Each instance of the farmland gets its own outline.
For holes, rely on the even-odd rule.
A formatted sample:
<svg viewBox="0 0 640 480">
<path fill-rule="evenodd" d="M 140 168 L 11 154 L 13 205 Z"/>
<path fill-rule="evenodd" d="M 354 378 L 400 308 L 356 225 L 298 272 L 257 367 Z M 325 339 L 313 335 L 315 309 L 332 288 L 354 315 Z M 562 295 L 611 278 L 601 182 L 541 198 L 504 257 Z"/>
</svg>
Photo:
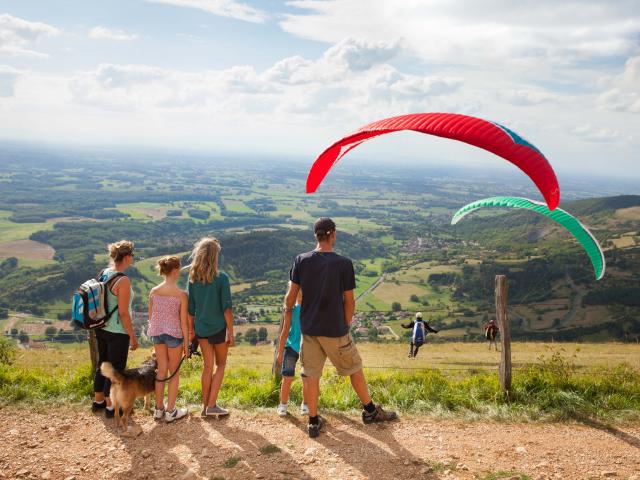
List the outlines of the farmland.
<svg viewBox="0 0 640 480">
<path fill-rule="evenodd" d="M 28 312 L 44 325 L 49 320 L 65 319 L 74 284 L 102 269 L 106 261 L 105 244 L 126 237 L 136 241 L 136 263 L 130 273 L 135 290 L 134 309 L 139 312 L 137 330 L 143 331 L 148 291 L 160 280 L 153 268 L 162 255 L 177 254 L 186 261 L 195 240 L 204 235 L 216 235 L 223 241 L 221 267 L 231 275 L 234 303 L 240 317 L 263 310 L 262 318 L 254 317 L 255 327 L 277 321 L 290 263 L 296 254 L 314 247 L 310 224 L 322 214 L 333 217 L 339 228 L 337 251 L 352 257 L 356 271 L 357 329 L 386 342 L 404 334 L 400 324 L 420 310 L 441 330 L 438 340 L 480 339 L 483 323 L 492 314 L 493 274 L 504 273 L 510 275 L 513 333 L 519 339 L 634 339 L 640 334 L 640 315 L 636 289 L 618 298 L 619 282 L 624 279 L 626 289 L 636 288 L 640 268 L 638 198 L 630 195 L 577 201 L 567 203 L 594 232 L 606 249 L 608 268 L 605 280 L 595 283 L 583 251 L 562 231 L 529 214 L 482 211 L 454 228 L 448 224 L 452 212 L 469 200 L 498 193 L 536 195 L 527 183 L 510 177 L 504 188 L 474 172 L 433 173 L 424 168 L 403 174 L 398 168 L 371 174 L 339 168 L 332 175 L 332 181 L 315 195 L 304 195 L 305 164 L 271 163 L 268 168 L 256 163 L 194 157 L 187 162 L 146 163 L 115 153 L 109 161 L 94 162 L 90 154 L 83 158 L 87 169 L 69 167 L 52 153 L 41 152 L 26 159 L 8 156 L 2 164 L 3 188 L 0 199 L 0 306 L 15 315 Z M 568 190 L 566 196 L 579 199 L 583 192 Z M 88 189 L 97 189 L 104 195 L 91 195 Z M 47 169 L 58 167 L 52 178 Z"/>
</svg>

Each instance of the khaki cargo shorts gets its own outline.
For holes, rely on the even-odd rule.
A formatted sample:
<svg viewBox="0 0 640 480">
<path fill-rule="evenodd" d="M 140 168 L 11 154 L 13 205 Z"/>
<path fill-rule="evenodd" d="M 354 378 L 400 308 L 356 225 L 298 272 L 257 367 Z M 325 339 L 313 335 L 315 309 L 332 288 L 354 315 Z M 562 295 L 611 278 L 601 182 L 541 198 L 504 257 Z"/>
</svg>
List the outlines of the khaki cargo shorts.
<svg viewBox="0 0 640 480">
<path fill-rule="evenodd" d="M 300 356 L 303 376 L 314 378 L 318 378 L 322 375 L 323 367 L 328 356 L 340 376 L 349 376 L 357 372 L 363 368 L 362 360 L 356 347 L 350 335 L 348 334 L 341 337 L 331 337 L 303 335 Z"/>
</svg>

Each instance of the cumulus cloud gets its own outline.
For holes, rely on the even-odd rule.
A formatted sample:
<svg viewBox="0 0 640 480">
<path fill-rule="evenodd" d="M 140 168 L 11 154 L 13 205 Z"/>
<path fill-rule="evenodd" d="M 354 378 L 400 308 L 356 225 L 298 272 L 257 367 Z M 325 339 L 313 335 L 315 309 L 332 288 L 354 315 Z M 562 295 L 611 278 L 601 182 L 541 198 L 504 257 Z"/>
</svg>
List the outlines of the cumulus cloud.
<svg viewBox="0 0 640 480">
<path fill-rule="evenodd" d="M 0 65 L 0 97 L 12 97 L 14 94 L 15 84 L 22 72 L 12 67 L 5 65 Z"/>
<path fill-rule="evenodd" d="M 376 65 L 387 62 L 395 57 L 402 50 L 402 39 L 389 42 L 370 42 L 365 40 L 352 38 L 346 38 L 330 48 L 325 52 L 324 57 L 328 62 L 333 62 L 342 63 L 349 69 L 355 71 L 362 71 L 367 70 Z"/>
<path fill-rule="evenodd" d="M 236 113 L 249 112 L 275 116 L 334 115 L 341 119 L 354 118 L 364 121 L 370 115 L 389 110 L 400 113 L 409 111 L 436 97 L 444 97 L 458 90 L 463 82 L 460 78 L 443 76 L 420 76 L 403 72 L 383 61 L 393 58 L 397 53 L 399 42 L 373 44 L 349 38 L 330 48 L 316 60 L 295 56 L 282 59 L 260 73 L 251 66 L 237 66 L 221 70 L 213 70 L 194 73 L 142 65 L 130 65 L 100 64 L 95 70 L 79 72 L 69 84 L 74 99 L 77 103 L 112 109 L 185 109 L 200 111 Z"/>
<path fill-rule="evenodd" d="M 262 23 L 266 20 L 267 16 L 266 12 L 255 8 L 243 3 L 237 2 L 233 0 L 146 0 L 147 2 L 171 5 L 175 6 L 192 8 L 202 10 L 212 14 L 254 23 Z"/>
<path fill-rule="evenodd" d="M 525 88 L 521 88 L 519 89 L 509 89 L 499 92 L 498 96 L 500 100 L 502 100 L 514 105 L 525 106 L 539 105 L 545 103 L 557 103 L 565 100 L 559 95 L 548 91 L 540 90 L 536 90 Z"/>
<path fill-rule="evenodd" d="M 538 75 L 542 66 L 557 66 L 580 63 L 590 59 L 629 54 L 637 48 L 637 39 L 640 32 L 640 4 L 632 0 L 583 2 L 546 0 L 518 2 L 503 0 L 484 2 L 425 0 L 399 0 L 392 2 L 385 0 L 349 0 L 322 2 L 311 0 L 296 0 L 288 3 L 299 10 L 285 15 L 280 25 L 283 30 L 303 38 L 332 43 L 350 35 L 377 41 L 390 41 L 401 31 L 407 46 L 427 61 L 448 64 L 471 65 L 483 68 L 495 68 L 501 64 L 535 69 Z"/>
<path fill-rule="evenodd" d="M 119 41 L 129 41 L 137 39 L 139 35 L 125 32 L 126 31 L 115 29 L 110 29 L 106 27 L 100 26 L 96 26 L 90 30 L 88 34 L 89 38 L 100 40 L 103 39 Z"/>
<path fill-rule="evenodd" d="M 595 127 L 590 124 L 583 124 L 571 129 L 569 133 L 576 138 L 589 143 L 611 143 L 616 141 L 620 136 L 620 132 L 614 129 Z"/>
<path fill-rule="evenodd" d="M 640 56 L 628 58 L 625 64 L 623 72 L 619 75 L 609 78 L 603 80 L 610 88 L 601 94 L 598 99 L 599 104 L 604 108 L 615 111 L 619 111 L 633 113 L 640 113 Z"/>
<path fill-rule="evenodd" d="M 30 46 L 35 43 L 43 37 L 59 35 L 62 32 L 57 28 L 44 23 L 28 21 L 8 14 L 0 14 L 0 54 L 15 56 L 44 57 L 48 57 L 47 54 L 30 49 Z"/>
</svg>

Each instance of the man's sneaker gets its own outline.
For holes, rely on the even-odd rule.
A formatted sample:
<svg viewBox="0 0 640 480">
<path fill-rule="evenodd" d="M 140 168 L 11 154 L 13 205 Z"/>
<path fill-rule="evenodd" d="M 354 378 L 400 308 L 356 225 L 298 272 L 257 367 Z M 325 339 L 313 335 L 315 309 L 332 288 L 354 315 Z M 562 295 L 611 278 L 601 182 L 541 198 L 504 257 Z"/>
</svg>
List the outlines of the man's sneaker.
<svg viewBox="0 0 640 480">
<path fill-rule="evenodd" d="M 167 411 L 164 413 L 164 417 L 166 422 L 169 423 L 184 417 L 188 415 L 188 410 L 185 408 L 174 408 L 172 412 Z"/>
<path fill-rule="evenodd" d="M 323 426 L 323 421 L 321 417 L 318 417 L 318 422 L 317 424 L 313 424 L 309 423 L 308 426 L 308 433 L 310 438 L 314 438 L 318 437 Z"/>
<path fill-rule="evenodd" d="M 302 403 L 300 406 L 300 414 L 303 415 L 308 415 L 309 413 L 309 409 L 307 404 L 306 403 Z"/>
<path fill-rule="evenodd" d="M 161 409 L 154 409 L 154 413 L 153 417 L 155 421 L 159 421 L 163 419 L 165 414 L 165 409 L 164 407 Z"/>
<path fill-rule="evenodd" d="M 105 417 L 111 419 L 109 418 L 114 418 L 115 414 L 115 410 L 114 408 L 110 409 L 109 408 L 105 408 Z M 119 408 L 119 412 L 120 416 L 123 416 L 123 412 L 122 408 Z"/>
<path fill-rule="evenodd" d="M 103 400 L 102 402 L 97 402 L 93 401 L 91 409 L 92 412 L 94 413 L 98 412 L 98 411 L 106 408 L 106 401 Z"/>
<path fill-rule="evenodd" d="M 213 416 L 217 417 L 224 416 L 228 415 L 230 413 L 228 411 L 216 405 L 217 406 L 206 407 L 206 410 L 205 415 L 208 416 Z"/>
<path fill-rule="evenodd" d="M 282 417 L 284 417 L 286 416 L 288 412 L 287 413 L 288 404 L 286 404 L 280 403 L 277 408 L 276 410 L 278 415 Z"/>
<path fill-rule="evenodd" d="M 375 405 L 375 412 L 369 413 L 365 410 L 363 410 L 362 415 L 362 420 L 364 424 L 370 424 L 376 422 L 380 422 L 396 420 L 397 416 L 396 412 L 390 411 L 386 411 L 379 405 Z"/>
</svg>

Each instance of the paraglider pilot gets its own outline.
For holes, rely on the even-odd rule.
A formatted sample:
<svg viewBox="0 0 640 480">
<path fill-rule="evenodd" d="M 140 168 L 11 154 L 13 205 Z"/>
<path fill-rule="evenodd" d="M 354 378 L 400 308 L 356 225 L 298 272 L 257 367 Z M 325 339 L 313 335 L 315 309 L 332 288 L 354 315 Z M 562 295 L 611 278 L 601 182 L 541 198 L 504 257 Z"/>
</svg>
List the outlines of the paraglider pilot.
<svg viewBox="0 0 640 480">
<path fill-rule="evenodd" d="M 427 331 L 434 333 L 438 333 L 438 331 L 429 326 L 423 319 L 421 312 L 417 312 L 415 316 L 415 320 L 413 320 L 408 324 L 401 324 L 402 327 L 408 329 L 413 329 L 409 353 L 408 357 L 412 358 L 416 356 L 419 349 L 424 343 Z"/>
</svg>

